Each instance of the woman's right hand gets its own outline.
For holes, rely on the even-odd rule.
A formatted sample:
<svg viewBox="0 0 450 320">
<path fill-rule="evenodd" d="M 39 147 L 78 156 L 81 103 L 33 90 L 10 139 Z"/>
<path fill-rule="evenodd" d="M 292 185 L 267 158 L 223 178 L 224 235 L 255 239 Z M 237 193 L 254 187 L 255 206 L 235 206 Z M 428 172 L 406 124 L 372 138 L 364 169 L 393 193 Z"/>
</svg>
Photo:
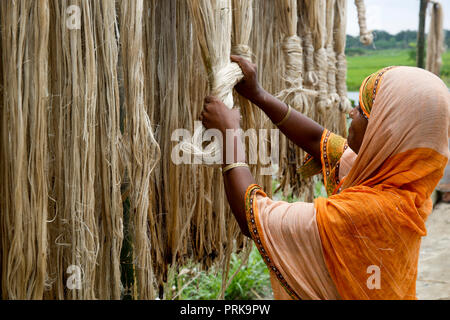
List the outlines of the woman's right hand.
<svg viewBox="0 0 450 320">
<path fill-rule="evenodd" d="M 235 89 L 240 95 L 249 100 L 253 102 L 264 92 L 258 81 L 257 74 L 257 69 L 256 65 L 251 62 L 240 56 L 232 55 L 231 60 L 239 65 L 242 70 L 244 77 L 235 87 Z"/>
</svg>

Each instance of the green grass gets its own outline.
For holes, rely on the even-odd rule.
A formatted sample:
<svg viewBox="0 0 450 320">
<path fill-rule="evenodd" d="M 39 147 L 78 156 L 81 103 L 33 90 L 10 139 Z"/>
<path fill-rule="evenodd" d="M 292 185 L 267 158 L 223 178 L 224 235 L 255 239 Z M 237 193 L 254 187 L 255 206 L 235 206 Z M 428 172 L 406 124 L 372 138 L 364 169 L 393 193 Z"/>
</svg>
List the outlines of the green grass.
<svg viewBox="0 0 450 320">
<path fill-rule="evenodd" d="M 369 75 L 385 67 L 393 65 L 411 66 L 415 66 L 415 61 L 410 58 L 410 50 L 406 50 L 390 49 L 391 50 L 366 51 L 366 54 L 358 56 L 351 56 L 347 57 L 348 68 L 347 81 L 348 91 L 359 91 L 359 88 L 363 80 Z M 441 72 L 442 79 L 446 82 L 447 86 L 450 86 L 450 51 L 446 51 L 443 56 L 443 64 Z"/>
<path fill-rule="evenodd" d="M 441 77 L 447 85 L 449 88 L 450 86 L 450 50 L 448 50 L 443 54 L 442 58 L 443 64 L 441 70 Z"/>
<path fill-rule="evenodd" d="M 225 292 L 225 300 L 240 300 L 273 299 L 272 295 L 269 272 L 257 249 L 254 246 L 248 261 L 234 278 Z M 213 300 L 218 298 L 221 292 L 222 272 L 217 268 L 213 268 L 208 272 L 198 270 L 194 265 L 190 268 L 186 268 L 171 282 L 172 292 L 171 296 L 167 297 L 169 299 L 192 300 Z M 240 265 L 242 261 L 238 255 L 232 254 L 229 276 L 233 275 Z"/>
</svg>

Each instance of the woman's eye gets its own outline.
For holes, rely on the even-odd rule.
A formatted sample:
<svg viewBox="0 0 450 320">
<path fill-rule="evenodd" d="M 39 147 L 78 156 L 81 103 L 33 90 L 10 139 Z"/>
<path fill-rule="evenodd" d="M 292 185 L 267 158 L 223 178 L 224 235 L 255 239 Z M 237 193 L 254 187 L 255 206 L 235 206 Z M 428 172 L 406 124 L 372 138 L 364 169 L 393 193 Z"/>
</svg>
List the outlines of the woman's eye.
<svg viewBox="0 0 450 320">
<path fill-rule="evenodd" d="M 361 115 L 363 112 L 361 108 L 360 105 L 357 106 L 357 110 Z"/>
</svg>

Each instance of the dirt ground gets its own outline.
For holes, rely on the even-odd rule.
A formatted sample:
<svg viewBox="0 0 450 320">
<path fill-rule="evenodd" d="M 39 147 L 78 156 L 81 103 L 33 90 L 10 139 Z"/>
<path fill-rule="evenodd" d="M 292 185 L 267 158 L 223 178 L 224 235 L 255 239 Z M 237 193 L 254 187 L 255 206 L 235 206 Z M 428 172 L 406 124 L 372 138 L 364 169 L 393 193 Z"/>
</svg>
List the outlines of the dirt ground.
<svg viewBox="0 0 450 320">
<path fill-rule="evenodd" d="M 427 227 L 428 235 L 422 239 L 422 242 L 419 261 L 419 267 L 417 283 L 417 299 L 429 299 L 450 300 L 450 203 L 438 203 L 426 223 Z"/>
</svg>

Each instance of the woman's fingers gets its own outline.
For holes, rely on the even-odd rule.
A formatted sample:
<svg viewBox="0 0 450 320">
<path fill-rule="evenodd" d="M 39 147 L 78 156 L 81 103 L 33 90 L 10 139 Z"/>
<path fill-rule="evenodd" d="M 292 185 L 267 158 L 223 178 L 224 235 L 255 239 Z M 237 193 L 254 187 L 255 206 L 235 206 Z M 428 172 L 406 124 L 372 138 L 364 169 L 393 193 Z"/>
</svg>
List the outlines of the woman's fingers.
<svg viewBox="0 0 450 320">
<path fill-rule="evenodd" d="M 239 109 L 231 110 L 227 108 L 221 100 L 214 96 L 207 96 L 204 100 L 204 106 L 202 112 L 201 110 L 200 119 L 202 123 L 206 129 L 217 129 L 223 132 L 227 129 L 239 128 Z"/>
<path fill-rule="evenodd" d="M 212 108 L 214 105 L 217 100 L 218 102 L 218 99 L 216 97 L 212 96 L 206 96 L 204 100 L 204 106 L 200 116 L 200 118 L 203 122 L 204 121 L 208 118 L 209 114 L 212 110 Z"/>
<path fill-rule="evenodd" d="M 207 126 L 208 122 L 208 118 L 207 111 L 203 110 L 201 113 L 200 118 L 200 120 L 205 128 L 209 128 Z"/>
<path fill-rule="evenodd" d="M 220 102 L 220 100 L 214 96 L 213 96 L 209 95 L 211 96 L 206 96 L 204 102 L 205 102 L 205 106 L 209 104 L 216 103 L 216 102 Z"/>
<path fill-rule="evenodd" d="M 233 55 L 230 56 L 232 62 L 238 63 L 242 70 L 244 74 L 248 74 L 252 69 L 254 65 L 251 62 L 244 58 L 239 56 Z"/>
<path fill-rule="evenodd" d="M 235 55 L 231 55 L 230 57 L 232 62 L 234 62 L 240 64 L 240 63 L 243 58 L 239 56 Z"/>
</svg>

